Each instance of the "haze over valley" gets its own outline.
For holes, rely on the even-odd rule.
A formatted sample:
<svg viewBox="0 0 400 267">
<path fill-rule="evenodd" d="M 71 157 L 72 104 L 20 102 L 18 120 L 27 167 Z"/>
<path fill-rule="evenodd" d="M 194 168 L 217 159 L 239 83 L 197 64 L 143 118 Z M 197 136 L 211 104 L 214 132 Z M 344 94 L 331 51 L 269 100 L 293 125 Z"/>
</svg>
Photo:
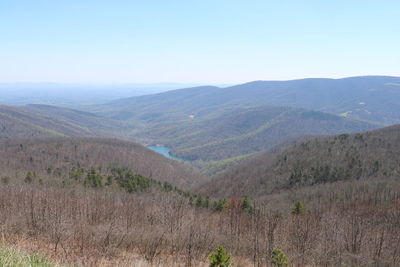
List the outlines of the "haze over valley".
<svg viewBox="0 0 400 267">
<path fill-rule="evenodd" d="M 349 266 L 400 267 L 400 119 L 399 26 L 400 7 L 397 2 L 343 1 L 333 2 L 215 1 L 188 2 L 184 1 L 42 1 L 3 1 L 0 7 L 0 266 L 185 266 L 236 267 Z"/>
</svg>

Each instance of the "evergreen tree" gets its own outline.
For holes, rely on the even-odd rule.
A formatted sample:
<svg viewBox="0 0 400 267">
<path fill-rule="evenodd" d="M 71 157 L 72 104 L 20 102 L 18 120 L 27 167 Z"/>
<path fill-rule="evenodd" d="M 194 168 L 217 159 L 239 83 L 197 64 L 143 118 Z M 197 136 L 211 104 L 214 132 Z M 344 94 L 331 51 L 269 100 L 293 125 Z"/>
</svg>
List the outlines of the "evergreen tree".
<svg viewBox="0 0 400 267">
<path fill-rule="evenodd" d="M 91 168 L 89 172 L 88 170 L 87 176 L 84 183 L 86 185 L 84 186 L 97 187 L 102 187 L 102 178 L 100 174 L 98 174 L 94 168 Z"/>
<path fill-rule="evenodd" d="M 4 184 L 8 184 L 10 181 L 10 177 L 8 176 L 3 176 L 1 179 L 1 180 Z"/>
<path fill-rule="evenodd" d="M 108 175 L 107 178 L 106 186 L 111 186 L 113 183 L 113 177 L 110 175 Z"/>
<path fill-rule="evenodd" d="M 306 210 L 305 206 L 303 202 L 297 200 L 297 202 L 296 200 L 292 209 L 292 214 L 299 215 L 305 214 Z"/>
<path fill-rule="evenodd" d="M 247 196 L 246 195 L 242 201 L 241 208 L 246 211 L 248 212 L 252 212 L 254 208 L 253 207 L 252 201 L 250 197 Z"/>
<path fill-rule="evenodd" d="M 282 250 L 281 250 L 277 248 L 273 250 L 272 253 L 271 258 L 272 256 L 272 267 L 285 267 L 289 265 L 290 263 L 287 257 Z"/>
<path fill-rule="evenodd" d="M 196 203 L 196 207 L 202 207 L 203 205 L 203 200 L 201 196 L 197 196 Z"/>
<path fill-rule="evenodd" d="M 226 251 L 224 247 L 221 246 L 216 249 L 216 252 L 211 253 L 208 258 L 209 258 L 210 262 L 210 267 L 226 267 L 231 266 L 231 255 L 228 253 Z"/>
<path fill-rule="evenodd" d="M 35 172 L 28 171 L 24 180 L 26 183 L 30 183 L 33 182 L 34 179 L 36 175 Z"/>
<path fill-rule="evenodd" d="M 209 205 L 210 201 L 209 197 L 206 197 L 204 201 L 203 206 L 205 208 L 209 208 Z"/>
<path fill-rule="evenodd" d="M 226 199 L 222 199 L 224 200 L 220 200 L 216 202 L 214 202 L 214 207 L 212 208 L 216 211 L 224 211 L 228 209 L 228 203 Z"/>
</svg>

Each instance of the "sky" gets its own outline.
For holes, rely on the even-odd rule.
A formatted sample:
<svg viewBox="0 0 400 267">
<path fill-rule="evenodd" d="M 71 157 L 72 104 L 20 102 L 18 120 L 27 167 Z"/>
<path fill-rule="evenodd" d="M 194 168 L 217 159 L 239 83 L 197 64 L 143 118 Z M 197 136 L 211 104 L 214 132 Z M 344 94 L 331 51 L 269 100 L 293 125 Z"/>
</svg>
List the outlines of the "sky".
<svg viewBox="0 0 400 267">
<path fill-rule="evenodd" d="M 219 84 L 231 84 L 257 80 L 283 80 L 312 77 L 343 77 L 365 75 L 387 75 L 400 76 L 400 1 L 340 0 L 331 1 L 311 0 L 204 0 L 112 0 L 0 0 L 0 82 L 114 83 L 152 83 L 165 82 Z"/>
</svg>

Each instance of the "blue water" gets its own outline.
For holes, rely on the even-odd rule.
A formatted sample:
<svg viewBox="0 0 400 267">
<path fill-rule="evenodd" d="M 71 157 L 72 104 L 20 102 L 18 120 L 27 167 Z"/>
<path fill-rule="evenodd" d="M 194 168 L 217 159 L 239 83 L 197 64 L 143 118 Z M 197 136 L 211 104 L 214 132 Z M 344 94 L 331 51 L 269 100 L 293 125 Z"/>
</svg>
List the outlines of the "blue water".
<svg viewBox="0 0 400 267">
<path fill-rule="evenodd" d="M 147 148 L 156 152 L 170 159 L 172 159 L 180 161 L 186 161 L 185 159 L 173 156 L 174 155 L 170 154 L 170 148 L 163 146 L 148 146 Z"/>
</svg>

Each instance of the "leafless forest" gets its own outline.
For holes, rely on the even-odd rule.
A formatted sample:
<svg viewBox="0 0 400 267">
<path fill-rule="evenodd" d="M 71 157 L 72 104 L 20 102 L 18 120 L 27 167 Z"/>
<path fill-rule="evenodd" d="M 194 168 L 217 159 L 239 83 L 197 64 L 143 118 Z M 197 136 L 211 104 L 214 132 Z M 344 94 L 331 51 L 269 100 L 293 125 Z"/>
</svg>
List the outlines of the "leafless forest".
<svg viewBox="0 0 400 267">
<path fill-rule="evenodd" d="M 400 1 L 273 1 L 191 0 L 122 1 L 76 0 L 0 1 L 0 267 L 330 267 L 400 267 Z"/>
<path fill-rule="evenodd" d="M 169 160 L 136 144 L 112 139 L 78 138 L 61 138 L 2 141 L 0 152 L 1 179 L 0 184 L 0 235 L 2 244 L 15 244 L 29 251 L 38 251 L 59 263 L 95 266 L 209 266 L 208 256 L 217 246 L 223 246 L 231 254 L 234 266 L 274 266 L 271 257 L 273 249 L 279 248 L 286 254 L 291 266 L 400 266 L 400 186 L 398 182 L 397 128 L 393 127 L 361 135 L 345 135 L 302 142 L 295 147 L 282 150 L 264 162 L 262 157 L 226 172 L 230 179 L 249 173 L 237 188 L 248 190 L 263 184 L 257 179 L 252 180 L 254 173 L 263 174 L 266 164 L 274 163 L 274 171 L 283 177 L 276 187 L 263 194 L 247 190 L 252 199 L 239 191 L 226 197 L 226 184 L 221 183 L 222 176 L 209 181 L 178 162 Z M 331 175 L 310 163 L 343 168 L 343 179 L 330 179 Z M 332 155 L 346 155 L 345 161 L 338 160 Z M 204 187 L 202 183 L 214 189 L 202 194 Z M 301 175 L 296 176 L 296 166 L 301 169 Z M 302 157 L 318 152 L 314 158 Z M 274 177 L 268 171 L 263 177 Z"/>
<path fill-rule="evenodd" d="M 344 134 L 335 136 L 312 138 L 298 142 L 294 146 L 285 147 L 276 153 L 267 153 L 250 159 L 221 173 L 214 178 L 212 183 L 203 184 L 200 191 L 206 194 L 221 197 L 250 195 L 260 197 L 270 194 L 311 185 L 313 186 L 340 181 L 374 179 L 380 180 L 386 177 L 400 177 L 400 126 L 396 125 L 377 130 L 355 134 Z"/>
<path fill-rule="evenodd" d="M 72 263 L 88 265 L 131 265 L 196 266 L 207 265 L 207 256 L 215 247 L 222 245 L 233 255 L 235 266 L 265 266 L 270 264 L 272 248 L 281 248 L 295 266 L 400 266 L 400 199 L 398 184 L 388 178 L 375 187 L 354 183 L 332 185 L 326 190 L 331 192 L 331 197 L 341 201 L 329 204 L 325 201 L 318 201 L 316 195 L 325 193 L 323 188 L 297 192 L 297 196 L 305 198 L 310 193 L 313 201 L 305 201 L 306 211 L 297 214 L 291 210 L 292 202 L 289 197 L 281 197 L 278 203 L 285 203 L 275 209 L 256 202 L 251 204 L 252 210 L 244 210 L 242 199 L 229 199 L 221 212 L 191 204 L 189 200 L 173 192 L 163 192 L 153 188 L 146 192 L 130 194 L 111 189 L 93 189 L 77 185 L 65 188 L 40 184 L 36 182 L 27 183 L 3 180 L 0 189 L 0 217 L 2 242 L 29 243 L 30 249 L 39 250 L 62 263 Z"/>
<path fill-rule="evenodd" d="M 153 152 L 138 144 L 130 142 L 115 139 L 93 138 L 62 138 L 25 139 L 11 139 L 0 142 L 0 167 L 2 174 L 12 177 L 22 177 L 29 171 L 33 171 L 42 177 L 47 177 L 51 180 L 55 177 L 62 179 L 66 177 L 70 169 L 74 167 L 91 168 L 105 171 L 115 167 L 126 167 L 130 169 L 135 173 L 164 182 L 169 182 L 184 189 L 191 189 L 198 184 L 205 181 L 206 178 L 200 175 L 176 161 L 167 159 L 157 153 Z"/>
</svg>

